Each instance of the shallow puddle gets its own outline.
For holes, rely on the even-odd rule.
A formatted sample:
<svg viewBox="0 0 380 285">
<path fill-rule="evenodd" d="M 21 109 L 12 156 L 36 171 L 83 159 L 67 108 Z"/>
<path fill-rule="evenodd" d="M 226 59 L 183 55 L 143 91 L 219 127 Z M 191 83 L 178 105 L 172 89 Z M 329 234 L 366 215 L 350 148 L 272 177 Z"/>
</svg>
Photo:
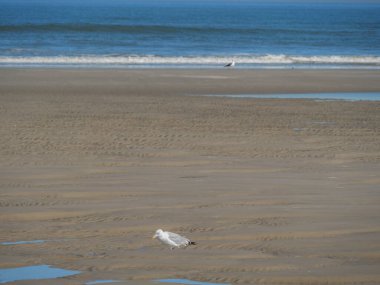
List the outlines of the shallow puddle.
<svg viewBox="0 0 380 285">
<path fill-rule="evenodd" d="M 117 280 L 95 280 L 93 281 L 89 281 L 84 284 L 87 285 L 102 284 L 110 283 L 121 282 Z"/>
<path fill-rule="evenodd" d="M 34 266 L 30 266 L 20 267 L 14 268 L 0 269 L 0 283 L 4 283 L 22 280 L 50 279 L 74 275 L 81 273 L 80 271 L 69 270 L 58 268 L 51 267 L 50 265 L 38 265 Z"/>
<path fill-rule="evenodd" d="M 32 240 L 30 241 L 23 241 L 7 242 L 1 242 L 0 244 L 3 245 L 15 245 L 32 244 L 40 244 L 46 242 L 46 240 Z"/>
<path fill-rule="evenodd" d="M 229 285 L 231 284 L 223 283 L 212 283 L 206 282 L 196 281 L 185 279 L 157 279 L 159 280 L 154 280 L 155 282 L 166 283 L 178 284 L 195 285 Z"/>
<path fill-rule="evenodd" d="M 339 92 L 335 93 L 311 93 L 289 94 L 237 94 L 215 95 L 208 95 L 206 96 L 217 97 L 239 98 L 274 99 L 302 99 L 325 100 L 334 100 L 357 101 L 380 101 L 380 92 L 348 92 L 346 93 Z"/>
</svg>

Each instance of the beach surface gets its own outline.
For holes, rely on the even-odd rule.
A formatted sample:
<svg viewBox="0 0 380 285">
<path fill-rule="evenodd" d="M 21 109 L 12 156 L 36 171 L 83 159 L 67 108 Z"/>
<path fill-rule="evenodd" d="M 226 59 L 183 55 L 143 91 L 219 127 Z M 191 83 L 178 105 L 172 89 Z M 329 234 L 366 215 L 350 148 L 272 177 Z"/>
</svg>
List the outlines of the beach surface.
<svg viewBox="0 0 380 285">
<path fill-rule="evenodd" d="M 129 69 L 0 69 L 0 242 L 39 241 L 22 244 L 0 245 L 0 269 L 45 264 L 65 269 L 81 271 L 78 275 L 52 280 L 18 281 L 13 284 L 83 284 L 92 280 L 119 280 L 121 284 L 156 284 L 151 280 L 177 278 L 218 283 L 245 284 L 380 284 L 380 101 L 328 101 L 293 99 L 242 99 L 202 96 L 216 94 L 244 94 L 350 92 L 380 92 L 380 70 L 349 70 Z M 157 228 L 180 233 L 198 244 L 185 249 L 172 250 L 151 238 Z"/>
</svg>

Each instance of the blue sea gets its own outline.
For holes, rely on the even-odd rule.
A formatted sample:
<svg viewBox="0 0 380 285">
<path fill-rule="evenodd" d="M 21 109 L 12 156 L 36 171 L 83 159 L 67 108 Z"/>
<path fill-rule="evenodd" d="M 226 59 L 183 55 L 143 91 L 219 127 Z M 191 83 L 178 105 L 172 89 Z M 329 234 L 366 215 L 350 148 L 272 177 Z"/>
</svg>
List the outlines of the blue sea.
<svg viewBox="0 0 380 285">
<path fill-rule="evenodd" d="M 112 67 L 130 68 L 137 67 L 220 67 L 234 59 L 237 68 L 357 68 L 380 69 L 380 2 L 366 3 L 362 1 L 341 1 L 337 3 L 305 0 L 297 3 L 282 1 L 275 2 L 265 1 L 260 2 L 245 0 L 237 1 L 209 0 L 203 1 L 169 0 L 77 0 L 0 0 L 0 66 L 51 66 Z"/>
</svg>

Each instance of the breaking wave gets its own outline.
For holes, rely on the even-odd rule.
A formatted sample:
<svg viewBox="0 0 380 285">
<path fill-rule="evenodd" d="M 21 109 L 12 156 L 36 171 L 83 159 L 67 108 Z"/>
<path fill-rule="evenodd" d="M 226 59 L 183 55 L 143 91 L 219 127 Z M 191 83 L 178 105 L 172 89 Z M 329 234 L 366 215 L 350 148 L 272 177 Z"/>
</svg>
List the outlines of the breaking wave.
<svg viewBox="0 0 380 285">
<path fill-rule="evenodd" d="M 380 66 L 380 56 L 300 56 L 278 55 L 260 55 L 232 56 L 156 56 L 150 55 L 140 56 L 136 55 L 128 56 L 107 56 L 86 55 L 82 56 L 27 56 L 23 57 L 19 56 L 0 56 L 0 65 L 96 65 L 160 65 L 179 65 L 184 66 L 189 65 L 204 66 L 221 65 L 232 60 L 236 62 L 237 66 L 243 65 L 339 65 Z"/>
</svg>

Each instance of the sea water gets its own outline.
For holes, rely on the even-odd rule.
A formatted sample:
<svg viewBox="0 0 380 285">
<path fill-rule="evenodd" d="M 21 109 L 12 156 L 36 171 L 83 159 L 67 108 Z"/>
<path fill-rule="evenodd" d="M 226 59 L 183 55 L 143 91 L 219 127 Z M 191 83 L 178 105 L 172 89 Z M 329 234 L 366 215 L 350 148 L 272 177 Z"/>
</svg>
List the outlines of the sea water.
<svg viewBox="0 0 380 285">
<path fill-rule="evenodd" d="M 174 67 L 220 67 L 232 60 L 236 60 L 236 67 L 257 68 L 295 68 L 299 67 L 318 68 L 380 68 L 380 3 L 376 1 L 319 1 L 258 1 L 250 0 L 238 1 L 216 0 L 195 1 L 177 0 L 87 0 L 80 1 L 67 0 L 0 0 L 0 66 L 47 66 L 132 67 L 136 66 L 155 67 L 169 66 Z"/>
</svg>

